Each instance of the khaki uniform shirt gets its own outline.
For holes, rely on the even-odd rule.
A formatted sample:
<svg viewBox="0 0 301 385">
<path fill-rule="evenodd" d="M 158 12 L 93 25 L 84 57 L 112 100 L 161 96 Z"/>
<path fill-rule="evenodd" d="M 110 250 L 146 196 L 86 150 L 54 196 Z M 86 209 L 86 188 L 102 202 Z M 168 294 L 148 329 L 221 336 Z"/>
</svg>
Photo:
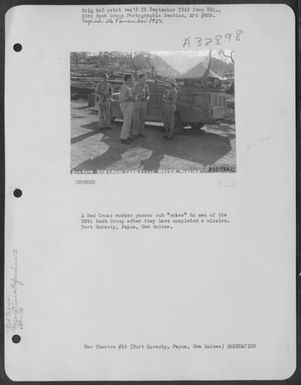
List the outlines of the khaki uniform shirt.
<svg viewBox="0 0 301 385">
<path fill-rule="evenodd" d="M 137 101 L 147 101 L 148 98 L 150 93 L 149 92 L 149 88 L 147 84 L 141 85 L 138 81 L 133 88 L 133 92 Z"/>
<path fill-rule="evenodd" d="M 165 101 L 165 103 L 171 104 L 175 104 L 177 99 L 177 95 L 178 93 L 176 89 L 174 88 L 168 90 L 164 101 Z"/>
<path fill-rule="evenodd" d="M 98 97 L 98 102 L 100 103 L 104 103 L 104 102 L 109 100 L 109 99 L 112 94 L 112 90 L 111 86 L 107 83 L 108 84 L 103 84 L 105 83 L 101 82 L 97 85 L 96 90 L 96 94 Z"/>
<path fill-rule="evenodd" d="M 119 97 L 120 103 L 131 102 L 133 102 L 133 94 L 132 89 L 128 86 L 124 84 L 123 84 L 120 89 L 120 93 Z"/>
</svg>

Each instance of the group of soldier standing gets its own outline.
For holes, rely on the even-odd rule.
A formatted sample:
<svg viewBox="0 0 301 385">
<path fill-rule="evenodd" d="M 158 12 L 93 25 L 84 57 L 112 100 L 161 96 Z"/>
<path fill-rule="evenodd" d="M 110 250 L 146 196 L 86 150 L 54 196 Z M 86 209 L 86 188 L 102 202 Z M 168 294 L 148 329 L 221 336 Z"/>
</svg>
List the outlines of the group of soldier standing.
<svg viewBox="0 0 301 385">
<path fill-rule="evenodd" d="M 145 119 L 147 106 L 150 96 L 149 88 L 146 82 L 146 78 L 145 74 L 139 74 L 137 82 L 134 82 L 131 73 L 124 75 L 124 82 L 121 87 L 119 97 L 121 111 L 123 115 L 123 124 L 121 129 L 120 140 L 122 144 L 129 144 L 139 137 L 145 137 Z M 103 130 L 110 127 L 110 104 L 112 96 L 112 88 L 108 81 L 108 74 L 103 74 L 103 81 L 98 84 L 96 88 L 97 103 L 99 115 L 99 128 Z M 174 123 L 176 107 L 177 93 L 175 80 L 170 79 L 168 89 L 162 100 L 164 129 L 165 129 L 164 138 L 171 140 L 174 136 Z"/>
</svg>

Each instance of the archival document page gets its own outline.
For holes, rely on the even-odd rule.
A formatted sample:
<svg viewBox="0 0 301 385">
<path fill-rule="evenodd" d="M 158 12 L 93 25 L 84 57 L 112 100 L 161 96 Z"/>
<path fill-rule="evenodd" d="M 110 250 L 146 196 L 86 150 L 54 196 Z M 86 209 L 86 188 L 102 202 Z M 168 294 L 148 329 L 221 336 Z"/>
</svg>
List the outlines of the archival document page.
<svg viewBox="0 0 301 385">
<path fill-rule="evenodd" d="M 292 376 L 296 367 L 295 251 L 295 15 L 291 8 L 284 4 L 198 5 L 177 4 L 129 5 L 74 6 L 28 5 L 13 7 L 6 14 L 5 93 L 5 160 L 6 172 L 5 219 L 5 370 L 9 378 L 16 381 L 95 380 L 280 380 Z"/>
</svg>

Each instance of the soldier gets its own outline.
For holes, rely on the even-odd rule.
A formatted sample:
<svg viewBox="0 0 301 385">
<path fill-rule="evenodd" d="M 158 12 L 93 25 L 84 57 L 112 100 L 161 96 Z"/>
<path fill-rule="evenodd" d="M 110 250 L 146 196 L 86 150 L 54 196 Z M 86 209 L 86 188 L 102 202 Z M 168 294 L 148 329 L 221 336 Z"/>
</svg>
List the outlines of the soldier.
<svg viewBox="0 0 301 385">
<path fill-rule="evenodd" d="M 104 73 L 103 77 L 103 81 L 97 84 L 96 91 L 97 102 L 99 117 L 99 126 L 100 130 L 107 128 L 107 129 L 111 128 L 110 125 L 110 101 L 112 94 L 112 89 L 109 83 L 108 82 L 108 75 Z"/>
<path fill-rule="evenodd" d="M 131 128 L 133 123 L 133 119 L 134 103 L 135 99 L 133 95 L 132 88 L 131 88 L 133 84 L 132 75 L 126 74 L 124 77 L 124 84 L 121 86 L 119 98 L 120 102 L 120 108 L 123 115 L 123 126 L 122 124 L 120 139 L 122 144 L 128 144 L 132 142 L 132 139 L 130 138 L 131 132 Z"/>
<path fill-rule="evenodd" d="M 165 131 L 164 138 L 167 139 L 172 140 L 174 136 L 174 124 L 176 107 L 177 93 L 176 86 L 176 82 L 174 79 L 170 79 L 169 82 L 169 88 L 167 92 L 163 97 L 163 107 L 164 127 Z"/>
<path fill-rule="evenodd" d="M 144 131 L 145 125 L 145 118 L 147 106 L 147 102 L 150 96 L 148 84 L 147 86 L 146 82 L 146 76 L 140 73 L 138 81 L 133 88 L 133 92 L 135 97 L 134 108 L 134 120 L 133 125 L 134 137 L 139 137 L 137 136 L 145 137 Z"/>
</svg>

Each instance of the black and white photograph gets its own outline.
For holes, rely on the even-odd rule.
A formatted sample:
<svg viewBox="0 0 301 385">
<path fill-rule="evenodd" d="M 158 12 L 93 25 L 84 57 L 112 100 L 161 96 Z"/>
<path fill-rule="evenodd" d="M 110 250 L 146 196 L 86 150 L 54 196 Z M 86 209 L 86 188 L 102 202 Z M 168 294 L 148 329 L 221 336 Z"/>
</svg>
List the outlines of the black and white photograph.
<svg viewBox="0 0 301 385">
<path fill-rule="evenodd" d="M 278 383 L 293 384 L 300 354 L 296 300 L 296 282 L 299 272 L 296 262 L 296 237 L 299 224 L 296 220 L 297 145 L 299 141 L 296 111 L 296 14 L 286 4 L 232 2 L 144 4 L 74 4 L 57 1 L 51 5 L 32 0 L 30 5 L 12 6 L 5 14 L 4 133 L 5 174 L 2 285 L 2 364 L 0 368 L 0 384 L 79 383 L 105 384 L 154 382 L 240 384 L 257 381 L 257 385 Z"/>
<path fill-rule="evenodd" d="M 136 52 L 130 51 L 70 52 L 71 109 L 71 174 L 88 174 L 138 172 L 195 172 L 236 173 L 236 154 L 234 50 L 193 50 Z"/>
</svg>

